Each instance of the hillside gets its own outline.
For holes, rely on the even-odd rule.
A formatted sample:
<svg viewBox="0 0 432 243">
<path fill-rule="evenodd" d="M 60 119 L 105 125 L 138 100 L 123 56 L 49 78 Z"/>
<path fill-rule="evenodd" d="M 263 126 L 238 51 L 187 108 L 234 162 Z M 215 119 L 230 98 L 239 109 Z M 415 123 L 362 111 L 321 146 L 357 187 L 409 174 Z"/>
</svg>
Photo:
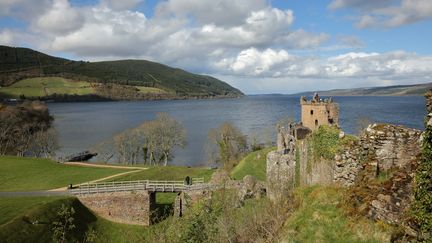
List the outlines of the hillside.
<svg viewBox="0 0 432 243">
<path fill-rule="evenodd" d="M 423 96 L 428 90 L 432 88 L 432 83 L 424 83 L 426 84 L 402 85 L 391 86 L 375 87 L 357 88 L 349 89 L 338 89 L 323 91 L 318 91 L 320 95 L 325 96 L 409 96 L 414 95 Z M 314 92 L 310 91 L 308 92 L 304 92 L 296 94 L 297 95 L 311 96 Z"/>
<path fill-rule="evenodd" d="M 157 98 L 152 91 L 153 96 L 143 96 L 138 93 L 142 93 L 143 87 L 147 88 L 158 89 L 159 98 L 218 97 L 237 97 L 243 95 L 242 92 L 232 87 L 226 83 L 210 76 L 194 74 L 177 68 L 174 68 L 161 64 L 144 60 L 126 60 L 95 62 L 74 61 L 51 56 L 26 48 L 17 48 L 5 46 L 0 46 L 0 85 L 4 87 L 8 87 L 24 79 L 43 77 L 54 77 L 67 79 L 73 81 L 93 83 L 104 91 L 84 94 L 100 96 L 111 99 L 138 99 Z M 125 89 L 128 92 L 127 97 L 119 97 L 111 93 L 118 93 L 118 88 L 116 85 L 126 86 L 121 88 L 123 93 Z M 12 94 L 2 89 L 0 92 L 2 97 L 12 97 L 16 96 L 16 92 Z M 58 94 L 66 94 L 70 95 L 70 93 L 59 90 Z M 100 92 L 104 94 L 108 93 L 111 95 L 100 95 Z M 42 89 L 36 92 L 44 92 Z M 110 91 L 116 88 L 115 92 Z"/>
</svg>

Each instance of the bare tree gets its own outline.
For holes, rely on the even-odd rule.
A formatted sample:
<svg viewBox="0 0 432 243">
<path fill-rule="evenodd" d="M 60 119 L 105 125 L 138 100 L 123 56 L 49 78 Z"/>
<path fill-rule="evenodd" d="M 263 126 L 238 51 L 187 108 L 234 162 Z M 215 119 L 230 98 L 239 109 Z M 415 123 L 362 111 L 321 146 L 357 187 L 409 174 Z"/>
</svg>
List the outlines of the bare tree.
<svg viewBox="0 0 432 243">
<path fill-rule="evenodd" d="M 52 128 L 49 129 L 45 131 L 39 131 L 30 136 L 32 139 L 31 143 L 29 147 L 28 151 L 31 155 L 36 157 L 53 158 L 55 155 L 55 151 L 59 149 L 60 148 L 58 142 L 58 133 L 56 129 Z"/>
<path fill-rule="evenodd" d="M 186 144 L 186 131 L 181 123 L 176 120 L 165 113 L 157 113 L 156 125 L 154 128 L 155 135 L 154 138 L 158 138 L 158 144 L 160 147 L 164 160 L 164 166 L 167 166 L 168 162 L 172 157 L 172 151 L 176 146 L 180 147 L 184 147 Z"/>
<path fill-rule="evenodd" d="M 122 164 L 136 164 L 140 158 L 141 146 L 139 133 L 138 129 L 129 129 L 119 134 L 114 136 L 113 141 L 118 154 L 118 158 Z"/>
<path fill-rule="evenodd" d="M 228 169 L 232 168 L 235 164 L 240 158 L 247 150 L 247 141 L 246 137 L 239 129 L 229 122 L 225 122 L 217 128 L 210 130 L 208 138 L 209 136 L 210 143 L 213 143 L 217 145 L 218 152 L 219 155 L 216 161 L 222 163 L 225 168 Z"/>
<path fill-rule="evenodd" d="M 146 121 L 136 128 L 127 130 L 113 137 L 115 149 L 117 151 L 118 159 L 123 163 L 137 163 L 142 157 L 145 163 L 149 162 L 151 165 L 160 164 L 167 166 L 169 161 L 173 158 L 172 150 L 176 147 L 183 147 L 186 143 L 186 131 L 182 124 L 165 113 L 158 113 L 156 119 L 151 121 Z"/>
<path fill-rule="evenodd" d="M 32 102 L 27 102 L 14 106 L 8 106 L 0 105 L 0 154 L 8 154 L 22 156 L 31 154 L 30 150 L 34 141 L 36 133 L 45 132 L 50 128 L 53 119 L 49 114 L 47 106 L 39 102 L 36 101 Z"/>
</svg>

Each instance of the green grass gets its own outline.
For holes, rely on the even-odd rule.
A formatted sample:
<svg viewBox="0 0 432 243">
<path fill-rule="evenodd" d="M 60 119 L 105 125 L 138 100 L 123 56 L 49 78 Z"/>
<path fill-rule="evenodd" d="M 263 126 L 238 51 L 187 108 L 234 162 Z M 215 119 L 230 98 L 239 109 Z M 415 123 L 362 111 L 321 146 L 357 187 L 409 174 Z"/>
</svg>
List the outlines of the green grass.
<svg viewBox="0 0 432 243">
<path fill-rule="evenodd" d="M 65 165 L 46 159 L 27 158 L 8 156 L 0 156 L 0 191 L 26 191 L 52 189 L 66 186 L 71 183 L 75 184 L 93 180 L 128 171 L 124 169 L 104 168 L 86 167 L 69 165 Z"/>
<path fill-rule="evenodd" d="M 298 188 L 295 192 L 295 199 L 299 206 L 287 220 L 283 229 L 285 238 L 289 242 L 388 242 L 390 235 L 382 226 L 362 218 L 358 219 L 348 218 L 339 204 L 344 191 L 341 188 L 313 186 L 314 187 Z"/>
<path fill-rule="evenodd" d="M 19 81 L 8 87 L 0 88 L 0 92 L 9 97 L 19 98 L 22 94 L 26 97 L 42 97 L 55 94 L 82 95 L 86 95 L 95 93 L 95 90 L 92 88 L 90 83 L 81 81 L 74 81 L 59 77 L 43 77 L 41 78 L 34 78 L 26 79 Z"/>
<path fill-rule="evenodd" d="M 214 170 L 206 168 L 191 167 L 173 166 L 156 166 L 150 167 L 148 169 L 118 177 L 108 180 L 111 181 L 138 180 L 184 180 L 186 176 L 194 178 L 204 178 L 206 182 L 209 180 L 214 171 Z"/>
<path fill-rule="evenodd" d="M 0 203 L 0 226 L 9 222 L 24 212 L 31 210 L 31 209 L 51 202 L 62 198 L 64 197 L 53 197 L 43 196 L 41 197 L 5 197 L 1 198 Z"/>
<path fill-rule="evenodd" d="M 96 237 L 95 242 L 144 242 L 154 231 L 166 226 L 172 221 L 163 222 L 148 227 L 115 223 L 99 217 L 92 212 L 79 202 L 76 198 L 70 197 L 13 197 L 9 198 L 2 198 L 0 201 L 0 242 L 52 242 L 52 222 L 56 221 L 56 214 L 59 210 L 62 204 L 73 207 L 75 211 L 73 224 L 77 227 L 73 231 L 69 233 L 68 242 L 85 242 L 84 239 L 85 234 L 92 230 L 96 233 Z M 41 224 L 31 224 L 37 221 Z"/>
<path fill-rule="evenodd" d="M 266 157 L 269 152 L 275 149 L 273 146 L 272 148 L 268 148 L 253 152 L 247 155 L 238 165 L 234 167 L 230 174 L 232 178 L 236 180 L 240 180 L 247 175 L 251 175 L 255 177 L 261 181 L 266 181 Z"/>
<path fill-rule="evenodd" d="M 140 93 L 147 94 L 165 94 L 168 93 L 164 90 L 157 88 L 152 87 L 136 86 L 136 88 L 138 88 Z"/>
</svg>

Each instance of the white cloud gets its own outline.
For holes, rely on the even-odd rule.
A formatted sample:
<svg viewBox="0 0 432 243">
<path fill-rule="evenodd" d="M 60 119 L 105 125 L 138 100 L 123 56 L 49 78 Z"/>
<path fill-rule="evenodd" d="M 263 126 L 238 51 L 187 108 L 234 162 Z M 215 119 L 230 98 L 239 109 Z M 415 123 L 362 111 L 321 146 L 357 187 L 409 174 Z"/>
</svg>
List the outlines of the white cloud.
<svg viewBox="0 0 432 243">
<path fill-rule="evenodd" d="M 359 51 L 328 57 L 317 56 L 317 51 L 329 51 L 362 48 L 364 43 L 355 36 L 341 35 L 331 38 L 327 33 L 312 33 L 302 29 L 292 28 L 296 17 L 292 10 L 272 7 L 267 0 L 170 0 L 159 3 L 153 16 L 149 18 L 142 13 L 131 9 L 142 2 L 138 0 L 118 1 L 104 0 L 94 5 L 77 7 L 72 5 L 66 0 L 41 0 L 42 10 L 38 7 L 23 20 L 28 21 L 29 31 L 14 29 L 0 29 L 0 43 L 12 45 L 32 44 L 33 48 L 52 54 L 59 52 L 67 53 L 85 60 L 106 60 L 130 58 L 147 59 L 186 69 L 194 72 L 209 73 L 225 80 L 248 92 L 254 88 L 259 92 L 271 92 L 282 88 L 300 91 L 310 89 L 313 85 L 333 87 L 338 85 L 342 87 L 374 85 L 384 82 L 391 84 L 402 82 L 422 82 L 431 81 L 432 65 L 432 57 L 399 51 L 384 53 L 364 53 Z M 334 0 L 329 8 L 355 7 L 364 15 L 363 26 L 389 22 L 403 5 L 391 8 L 369 1 Z M 18 13 L 28 8 L 30 0 L 0 0 L 0 14 L 20 18 Z M 394 25 L 407 21 L 403 18 L 399 19 Z M 332 46 L 322 46 L 329 41 L 333 41 Z M 366 9 L 370 9 L 370 15 L 363 14 Z M 429 13 L 425 6 L 423 15 Z"/>
<path fill-rule="evenodd" d="M 414 53 L 409 53 L 402 51 L 397 51 L 385 53 L 373 53 L 353 52 L 326 58 L 320 58 L 312 56 L 299 56 L 291 55 L 287 52 L 283 50 L 277 50 L 267 49 L 262 51 L 255 49 L 247 49 L 238 53 L 236 57 L 222 59 L 214 65 L 217 71 L 229 75 L 240 75 L 262 77 L 308 78 L 329 79 L 341 79 L 351 78 L 358 79 L 377 78 L 380 80 L 404 80 L 411 79 L 418 82 L 424 82 L 431 78 L 432 68 L 432 56 L 420 56 Z"/>
<path fill-rule="evenodd" d="M 316 34 L 304 31 L 303 29 L 298 29 L 300 30 L 297 30 L 282 36 L 276 37 L 277 42 L 287 47 L 294 48 L 303 49 L 314 48 L 318 47 L 329 39 L 329 35 L 324 33 Z"/>
<path fill-rule="evenodd" d="M 0 31 L 0 45 L 10 45 L 14 43 L 14 36 L 13 32 L 8 29 L 5 29 Z"/>
<path fill-rule="evenodd" d="M 44 33 L 55 34 L 64 34 L 78 29 L 82 27 L 84 20 L 78 9 L 72 8 L 67 0 L 54 0 L 52 6 L 48 11 L 43 14 L 35 21 L 34 26 L 40 31 Z"/>
<path fill-rule="evenodd" d="M 246 0 L 216 1 L 199 1 L 194 4 L 186 3 L 182 0 L 173 0 L 159 3 L 156 15 L 149 19 L 141 12 L 126 10 L 116 10 L 111 8 L 104 2 L 94 6 L 78 9 L 82 16 L 79 21 L 69 20 L 68 29 L 55 29 L 57 21 L 47 21 L 55 26 L 44 26 L 46 31 L 57 32 L 50 41 L 44 40 L 43 49 L 72 53 L 77 56 L 94 60 L 118 58 L 145 58 L 186 68 L 211 66 L 215 58 L 216 49 L 219 56 L 237 52 L 252 47 L 269 47 L 276 45 L 289 49 L 305 49 L 317 47 L 328 39 L 328 35 L 321 33 L 316 34 L 307 32 L 303 30 L 292 30 L 291 26 L 294 20 L 294 13 L 290 10 L 283 10 L 270 7 L 266 1 L 250 1 L 249 5 L 242 4 Z M 240 13 L 235 19 L 225 18 L 221 19 L 221 12 L 230 13 Z M 68 10 L 78 10 L 70 7 L 65 0 L 57 0 L 63 4 L 52 9 L 58 9 L 62 7 Z M 49 19 L 46 14 L 39 18 Z M 195 22 L 191 23 L 191 16 L 195 18 Z M 204 12 L 208 14 L 200 16 Z"/>
<path fill-rule="evenodd" d="M 241 51 L 236 58 L 228 59 L 223 59 L 219 62 L 215 64 L 217 68 L 230 70 L 235 73 L 243 75 L 250 75 L 255 76 L 268 73 L 272 69 L 281 63 L 288 61 L 291 58 L 285 50 L 276 51 L 271 49 L 260 51 L 254 48 L 252 48 Z M 275 76 L 281 75 L 277 70 L 270 75 Z"/>
<path fill-rule="evenodd" d="M 190 17 L 197 21 L 198 25 L 212 24 L 225 27 L 234 26 L 242 24 L 245 18 L 249 16 L 251 12 L 258 11 L 267 8 L 268 4 L 267 0 L 191 0 L 169 0 L 159 4 L 156 9 L 156 18 L 166 18 L 171 16 L 182 17 Z"/>
<path fill-rule="evenodd" d="M 385 28 L 391 28 L 413 23 L 432 18 L 432 1 L 428 0 L 384 0 L 380 1 L 372 0 L 333 0 L 328 7 L 333 10 L 343 8 L 352 8 L 359 11 L 360 14 L 357 21 L 356 26 L 360 28 L 376 27 Z"/>
</svg>

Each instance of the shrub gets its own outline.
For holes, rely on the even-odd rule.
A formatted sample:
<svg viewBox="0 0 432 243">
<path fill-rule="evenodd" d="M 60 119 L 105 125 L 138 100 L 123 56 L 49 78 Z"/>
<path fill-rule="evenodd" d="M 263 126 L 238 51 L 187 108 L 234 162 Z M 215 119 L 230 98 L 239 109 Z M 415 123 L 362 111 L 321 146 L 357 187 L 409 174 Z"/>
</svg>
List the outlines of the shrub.
<svg viewBox="0 0 432 243">
<path fill-rule="evenodd" d="M 427 126 L 426 123 L 426 128 L 423 134 L 422 155 L 415 177 L 414 199 L 412 205 L 412 214 L 414 219 L 418 225 L 422 234 L 423 234 L 424 238 L 432 239 L 432 169 L 432 126 Z"/>
</svg>

